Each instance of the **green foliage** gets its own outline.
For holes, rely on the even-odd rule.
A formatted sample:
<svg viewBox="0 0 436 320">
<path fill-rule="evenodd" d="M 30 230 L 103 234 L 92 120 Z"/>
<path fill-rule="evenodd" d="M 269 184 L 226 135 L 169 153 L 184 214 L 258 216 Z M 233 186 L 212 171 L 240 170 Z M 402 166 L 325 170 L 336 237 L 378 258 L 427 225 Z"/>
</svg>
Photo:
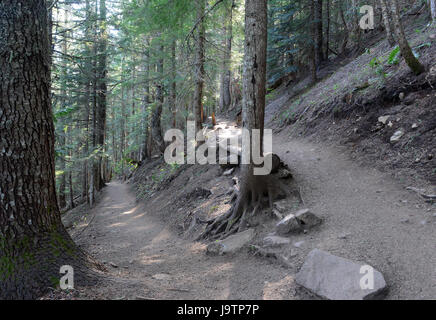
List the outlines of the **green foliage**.
<svg viewBox="0 0 436 320">
<path fill-rule="evenodd" d="M 387 59 L 388 64 L 393 65 L 395 65 L 399 63 L 400 50 L 399 46 L 396 46 L 391 52 L 388 57 L 388 61 Z"/>
</svg>

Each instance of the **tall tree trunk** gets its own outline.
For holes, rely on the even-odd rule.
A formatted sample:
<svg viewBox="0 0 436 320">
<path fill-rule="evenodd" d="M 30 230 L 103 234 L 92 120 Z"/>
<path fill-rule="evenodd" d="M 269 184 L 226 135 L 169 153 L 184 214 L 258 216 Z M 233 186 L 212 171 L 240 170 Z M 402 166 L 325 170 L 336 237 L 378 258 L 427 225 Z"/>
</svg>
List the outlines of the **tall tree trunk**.
<svg viewBox="0 0 436 320">
<path fill-rule="evenodd" d="M 423 66 L 414 55 L 409 45 L 405 35 L 403 26 L 400 20 L 400 12 L 397 0 L 392 0 L 392 14 L 394 25 L 396 35 L 400 49 L 401 53 L 411 70 L 417 75 L 423 72 L 424 68 Z"/>
<path fill-rule="evenodd" d="M 162 135 L 161 121 L 161 117 L 164 101 L 163 84 L 160 80 L 156 85 L 156 99 L 157 103 L 153 112 L 151 127 L 152 129 L 152 135 L 153 141 L 156 147 L 158 152 L 164 153 L 165 149 L 165 144 Z M 164 60 L 162 56 L 158 62 L 157 71 L 160 77 L 163 77 L 164 67 Z M 163 54 L 165 46 L 161 45 L 159 51 Z"/>
<path fill-rule="evenodd" d="M 245 43 L 243 87 L 243 100 L 242 117 L 243 127 L 251 132 L 254 129 L 259 129 L 261 138 L 259 148 L 262 155 L 263 149 L 264 113 L 265 109 L 266 79 L 267 26 L 267 5 L 265 0 L 246 0 L 245 27 Z M 244 169 L 245 174 L 250 174 L 252 170 L 251 165 Z"/>
<path fill-rule="evenodd" d="M 106 16 L 107 18 L 106 0 L 100 0 L 99 27 L 98 52 L 97 80 L 97 96 L 96 143 L 96 147 L 100 151 L 96 160 L 95 185 L 97 191 L 101 190 L 105 183 L 103 169 L 102 171 L 103 163 L 103 157 L 102 155 L 104 150 L 106 123 L 107 97 L 107 37 Z"/>
<path fill-rule="evenodd" d="M 204 51 L 205 29 L 204 18 L 205 4 L 205 0 L 196 0 L 197 4 L 197 20 L 201 20 L 197 28 L 197 39 L 196 48 L 195 81 L 194 104 L 194 112 L 196 125 L 196 129 L 198 130 L 202 129 L 202 104 L 205 72 L 204 65 Z"/>
<path fill-rule="evenodd" d="M 150 157 L 149 139 L 150 135 L 149 131 L 150 121 L 150 116 L 148 108 L 151 102 L 150 91 L 150 79 L 149 81 L 150 75 L 150 56 L 149 41 L 150 40 L 146 39 L 145 62 L 145 75 L 146 79 L 145 88 L 145 92 L 143 100 L 143 118 L 144 126 L 143 124 L 144 135 L 144 139 L 142 143 L 143 144 L 142 151 L 142 160 L 146 159 Z"/>
<path fill-rule="evenodd" d="M 346 54 L 347 47 L 349 38 L 350 31 L 349 30 L 346 19 L 345 19 L 343 7 L 343 2 L 341 1 L 340 0 L 338 4 L 339 6 L 339 11 L 341 19 L 343 24 L 344 32 L 344 38 L 341 47 L 341 54 L 344 55 Z"/>
<path fill-rule="evenodd" d="M 324 60 L 323 55 L 323 0 L 315 0 L 315 13 L 314 17 L 315 25 L 315 33 L 316 53 L 317 65 L 318 65 Z"/>
<path fill-rule="evenodd" d="M 385 28 L 388 42 L 391 47 L 395 46 L 396 42 L 395 40 L 392 32 L 390 12 L 387 7 L 386 0 L 380 0 L 380 4 L 382 11 L 382 15 L 383 21 Z"/>
<path fill-rule="evenodd" d="M 33 299 L 58 283 L 60 267 L 64 265 L 71 265 L 74 269 L 75 283 L 80 285 L 86 277 L 87 272 L 85 266 L 86 255 L 78 249 L 62 225 L 56 197 L 54 147 L 54 129 L 51 105 L 50 72 L 50 52 L 46 0 L 1 0 L 0 5 L 0 28 L 2 35 L 0 39 L 0 112 L 0 286 L 0 299 Z"/>
<path fill-rule="evenodd" d="M 359 8 L 358 0 L 352 0 L 353 21 L 353 32 L 356 44 L 357 51 L 359 51 L 361 46 L 361 36 L 362 34 L 359 22 L 359 12 L 360 6 Z"/>
<path fill-rule="evenodd" d="M 65 109 L 67 106 L 67 52 L 68 45 L 67 41 L 68 33 L 66 30 L 68 29 L 68 11 L 66 8 L 64 11 L 64 37 L 62 41 L 62 53 L 61 78 L 60 105 L 61 109 Z M 66 207 L 66 179 L 67 174 L 66 171 L 65 152 L 60 157 L 60 169 L 61 173 L 59 187 L 59 207 L 62 209 Z M 64 130 L 65 121 L 62 118 L 59 124 L 59 145 L 62 149 L 66 149 L 66 134 Z"/>
<path fill-rule="evenodd" d="M 317 81 L 317 64 L 318 60 L 317 58 L 316 39 L 316 35 L 317 31 L 316 30 L 317 28 L 316 23 L 312 23 L 310 28 L 312 40 L 312 44 L 309 50 L 310 50 L 310 60 L 311 78 L 313 84 Z M 310 18 L 313 22 L 315 20 L 316 10 L 316 6 L 315 1 L 317 0 L 311 0 L 310 13 Z"/>
<path fill-rule="evenodd" d="M 225 38 L 224 43 L 224 49 L 222 67 L 221 81 L 220 96 L 220 109 L 224 111 L 230 106 L 231 102 L 230 84 L 231 82 L 231 72 L 230 68 L 232 47 L 233 33 L 233 26 L 232 28 L 233 20 L 233 9 L 235 5 L 234 0 L 233 0 L 228 4 L 228 8 L 226 10 L 227 21 L 224 27 Z"/>
<path fill-rule="evenodd" d="M 170 104 L 170 110 L 172 114 L 172 127 L 176 129 L 176 123 L 177 107 L 176 102 L 177 92 L 176 75 L 177 77 L 176 66 L 176 41 L 175 38 L 172 42 L 171 47 L 171 80 L 170 94 L 169 98 Z"/>
<path fill-rule="evenodd" d="M 245 5 L 245 33 L 243 73 L 243 105 L 242 109 L 243 127 L 248 130 L 250 139 L 250 145 L 243 146 L 243 152 L 250 151 L 250 154 L 263 154 L 263 142 L 264 120 L 266 85 L 266 65 L 267 43 L 267 2 L 264 0 L 246 0 Z M 261 199 L 268 183 L 254 174 L 255 165 L 252 158 L 251 156 L 248 164 L 241 164 L 241 179 L 239 195 L 234 205 L 227 213 L 217 219 L 207 227 L 201 237 L 210 236 L 208 235 L 223 237 L 235 232 L 240 231 L 246 227 L 245 219 L 249 208 L 253 205 L 255 207 L 252 214 L 256 214 Z M 256 144 L 252 143 L 252 149 L 250 146 L 254 136 L 252 131 L 255 129 L 260 130 L 260 141 Z"/>
<path fill-rule="evenodd" d="M 330 21 L 331 23 L 330 16 L 330 8 L 331 2 L 332 1 L 328 0 L 326 2 L 326 21 L 325 46 L 325 51 L 324 56 L 325 60 L 328 60 L 329 55 L 330 29 Z"/>
<path fill-rule="evenodd" d="M 433 24 L 434 23 L 436 23 L 436 0 L 429 0 L 430 4 L 430 10 Z"/>
</svg>

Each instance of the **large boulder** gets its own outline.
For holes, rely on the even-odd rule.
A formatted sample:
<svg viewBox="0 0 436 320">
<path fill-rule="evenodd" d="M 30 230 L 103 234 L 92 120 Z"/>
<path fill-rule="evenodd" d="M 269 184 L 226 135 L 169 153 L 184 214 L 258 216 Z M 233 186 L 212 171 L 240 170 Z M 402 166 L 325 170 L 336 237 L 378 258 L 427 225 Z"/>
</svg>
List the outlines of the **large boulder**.
<svg viewBox="0 0 436 320">
<path fill-rule="evenodd" d="M 318 249 L 314 249 L 308 255 L 302 267 L 296 276 L 296 282 L 314 294 L 322 298 L 332 300 L 358 300 L 377 299 L 381 298 L 386 294 L 387 286 L 383 276 L 380 272 L 365 264 L 357 263 L 347 259 L 339 257 Z M 373 281 L 368 281 L 372 276 Z"/>
<path fill-rule="evenodd" d="M 237 233 L 228 237 L 225 239 L 217 241 L 210 243 L 207 247 L 207 254 L 216 255 L 221 255 L 231 253 L 233 253 L 237 251 L 254 239 L 255 233 L 254 229 L 249 229 L 242 232 Z"/>
</svg>

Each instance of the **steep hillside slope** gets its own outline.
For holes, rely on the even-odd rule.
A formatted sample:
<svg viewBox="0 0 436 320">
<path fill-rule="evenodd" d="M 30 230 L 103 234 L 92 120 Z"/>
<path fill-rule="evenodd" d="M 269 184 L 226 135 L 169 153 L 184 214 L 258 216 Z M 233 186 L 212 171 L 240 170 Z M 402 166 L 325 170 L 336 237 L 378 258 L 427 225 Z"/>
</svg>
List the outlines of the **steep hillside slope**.
<svg viewBox="0 0 436 320">
<path fill-rule="evenodd" d="M 401 56 L 396 59 L 391 59 L 395 54 L 384 39 L 350 62 L 338 59 L 328 65 L 322 72 L 329 75 L 311 87 L 306 78 L 304 87 L 300 84 L 290 88 L 279 88 L 274 94 L 276 98 L 269 105 L 266 112 L 267 126 L 286 132 L 292 137 L 308 137 L 312 141 L 325 144 L 344 145 L 353 153 L 353 158 L 365 165 L 375 166 L 382 171 L 390 169 L 400 179 L 423 184 L 436 184 L 436 29 L 427 25 L 420 19 L 409 20 L 407 31 L 409 42 L 419 56 L 420 61 L 426 66 L 427 72 L 418 76 L 411 73 Z M 390 141 L 394 134 L 401 137 L 397 140 Z"/>
</svg>

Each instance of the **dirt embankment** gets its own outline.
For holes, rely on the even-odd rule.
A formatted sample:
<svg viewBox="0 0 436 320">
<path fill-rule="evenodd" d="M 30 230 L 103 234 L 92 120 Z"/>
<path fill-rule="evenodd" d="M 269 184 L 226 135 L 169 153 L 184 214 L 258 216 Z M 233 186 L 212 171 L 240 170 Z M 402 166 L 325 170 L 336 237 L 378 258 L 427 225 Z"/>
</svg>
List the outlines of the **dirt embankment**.
<svg viewBox="0 0 436 320">
<path fill-rule="evenodd" d="M 311 87 L 295 92 L 296 88 L 278 89 L 277 97 L 267 108 L 267 118 L 271 120 L 268 125 L 277 131 L 284 131 L 292 137 L 307 138 L 312 142 L 339 146 L 346 146 L 353 159 L 363 165 L 375 167 L 384 172 L 389 171 L 401 182 L 415 185 L 434 190 L 436 182 L 436 29 L 419 20 L 409 20 L 407 31 L 409 41 L 419 59 L 426 67 L 426 72 L 418 76 L 413 74 L 400 56 L 395 56 L 385 40 L 377 43 L 354 60 L 344 65 L 336 61 L 334 65 L 328 65 L 329 75 Z"/>
</svg>

